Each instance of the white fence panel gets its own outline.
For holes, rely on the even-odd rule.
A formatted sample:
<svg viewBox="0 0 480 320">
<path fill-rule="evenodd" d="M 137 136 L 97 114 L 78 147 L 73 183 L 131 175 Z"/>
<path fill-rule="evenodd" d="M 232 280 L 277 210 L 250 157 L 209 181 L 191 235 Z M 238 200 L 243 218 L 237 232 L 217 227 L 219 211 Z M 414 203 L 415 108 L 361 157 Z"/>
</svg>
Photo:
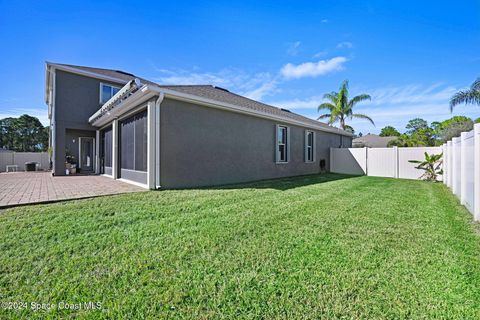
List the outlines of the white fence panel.
<svg viewBox="0 0 480 320">
<path fill-rule="evenodd" d="M 330 172 L 352 174 L 386 177 L 412 179 L 419 179 L 425 171 L 416 169 L 417 164 L 411 163 L 408 160 L 425 160 L 424 153 L 433 154 L 439 154 L 443 151 L 442 147 L 428 147 L 398 148 L 395 147 L 391 148 L 332 148 L 330 154 Z M 443 178 L 439 176 L 439 181 Z"/>
<path fill-rule="evenodd" d="M 461 168 L 461 202 L 466 206 L 469 211 L 473 213 L 474 199 L 474 137 L 474 133 L 475 132 L 471 131 L 466 133 L 462 133 L 461 140 L 462 138 L 461 147 L 461 157 L 462 161 Z"/>
<path fill-rule="evenodd" d="M 461 138 L 453 138 L 452 141 L 452 173 L 451 171 L 453 178 L 452 185 L 452 189 L 453 193 L 459 197 L 461 196 L 461 142 Z"/>
<path fill-rule="evenodd" d="M 443 160 L 447 163 L 444 163 L 444 169 L 447 170 L 447 175 L 448 179 L 447 184 L 448 187 L 452 188 L 453 184 L 454 175 L 453 170 L 453 152 L 452 141 L 448 141 L 447 143 L 448 157 Z"/>
<path fill-rule="evenodd" d="M 6 165 L 17 165 L 19 171 L 25 170 L 25 162 L 34 162 L 38 163 L 38 170 L 48 170 L 50 166 L 49 163 L 49 157 L 47 152 L 0 152 L 0 172 L 6 172 Z"/>
<path fill-rule="evenodd" d="M 348 174 L 357 175 L 361 175 L 366 174 L 366 148 L 331 148 L 330 157 L 330 171 L 332 172 Z"/>
<path fill-rule="evenodd" d="M 411 163 L 410 164 L 409 160 L 417 160 L 421 161 L 425 159 L 425 151 L 430 155 L 435 154 L 442 154 L 442 147 L 410 147 L 406 148 L 402 147 L 403 148 L 398 148 L 398 177 L 406 179 L 420 179 L 424 171 L 414 168 L 419 164 Z M 438 180 L 442 180 L 441 176 Z"/>
<path fill-rule="evenodd" d="M 369 176 L 390 177 L 396 177 L 396 165 L 395 148 L 369 148 L 367 154 L 367 173 Z"/>
</svg>

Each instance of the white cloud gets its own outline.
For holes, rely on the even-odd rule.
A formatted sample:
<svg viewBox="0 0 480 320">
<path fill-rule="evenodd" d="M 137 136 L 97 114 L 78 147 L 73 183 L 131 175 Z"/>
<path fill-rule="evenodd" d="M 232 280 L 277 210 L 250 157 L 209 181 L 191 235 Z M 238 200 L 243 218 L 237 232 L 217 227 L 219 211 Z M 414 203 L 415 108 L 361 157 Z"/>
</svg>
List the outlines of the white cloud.
<svg viewBox="0 0 480 320">
<path fill-rule="evenodd" d="M 369 92 L 372 97 L 372 104 L 376 105 L 389 104 L 404 104 L 425 103 L 429 104 L 433 102 L 437 102 L 448 103 L 449 98 L 458 90 L 451 86 L 444 87 L 440 84 L 435 84 L 427 87 L 416 85 L 411 85 L 400 87 L 389 87 L 371 90 Z"/>
<path fill-rule="evenodd" d="M 255 100 L 261 100 L 275 93 L 279 92 L 278 86 L 287 80 L 304 77 L 315 77 L 343 69 L 343 64 L 348 60 L 343 57 L 336 57 L 329 60 L 323 60 L 316 62 L 309 62 L 298 65 L 288 64 L 284 65 L 277 74 L 273 74 L 266 72 L 248 73 L 242 70 L 230 68 L 226 68 L 216 72 L 202 72 L 197 68 L 190 71 L 182 69 L 175 70 L 154 68 L 160 75 L 151 79 L 161 84 L 182 85 L 189 85 L 208 84 L 221 87 L 240 94 Z"/>
<path fill-rule="evenodd" d="M 321 23 L 327 23 L 330 21 L 327 19 L 323 19 L 322 18 Z"/>
<path fill-rule="evenodd" d="M 300 41 L 296 41 L 296 42 L 291 43 L 288 45 L 287 52 L 288 55 L 293 56 L 297 55 L 299 53 L 300 49 L 301 42 Z"/>
<path fill-rule="evenodd" d="M 290 110 L 299 109 L 317 109 L 318 105 L 321 103 L 323 99 L 322 96 L 314 96 L 304 99 L 298 99 L 298 98 L 290 100 L 283 100 L 271 102 L 270 104 L 279 107 L 285 108 Z"/>
<path fill-rule="evenodd" d="M 236 92 L 249 98 L 258 100 L 275 92 L 277 87 L 277 79 L 268 72 L 262 72 L 250 74 L 238 69 L 231 69 L 227 68 L 216 72 L 192 72 L 185 70 L 176 70 L 156 69 L 161 75 L 152 79 L 161 84 L 189 85 L 208 84 L 221 87 Z"/>
<path fill-rule="evenodd" d="M 353 48 L 353 44 L 351 42 L 345 41 L 340 43 L 335 46 L 339 49 L 346 48 L 348 49 Z"/>
<path fill-rule="evenodd" d="M 322 51 L 320 51 L 313 55 L 313 58 L 319 58 L 324 56 L 328 54 L 328 51 L 324 50 Z"/>
<path fill-rule="evenodd" d="M 348 60 L 344 57 L 337 57 L 327 60 L 321 60 L 317 62 L 309 62 L 303 63 L 296 65 L 289 63 L 283 66 L 281 70 L 281 74 L 287 79 L 292 79 L 306 77 L 314 77 L 327 74 L 332 72 L 344 69 L 343 64 Z"/>
</svg>

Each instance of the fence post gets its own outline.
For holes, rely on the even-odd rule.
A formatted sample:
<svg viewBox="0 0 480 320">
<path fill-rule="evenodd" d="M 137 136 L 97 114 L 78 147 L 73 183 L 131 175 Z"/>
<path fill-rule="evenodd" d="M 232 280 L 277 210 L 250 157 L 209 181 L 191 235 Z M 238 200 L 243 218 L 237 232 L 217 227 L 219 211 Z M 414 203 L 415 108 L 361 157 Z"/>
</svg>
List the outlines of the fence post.
<svg viewBox="0 0 480 320">
<path fill-rule="evenodd" d="M 452 171 L 453 175 L 452 188 L 453 193 L 458 197 L 459 195 L 458 184 L 457 182 L 460 178 L 459 174 L 460 170 L 459 165 L 461 164 L 455 160 L 459 157 L 458 152 L 459 151 L 457 147 L 458 143 L 459 137 L 455 137 L 457 138 L 452 138 Z"/>
<path fill-rule="evenodd" d="M 443 184 L 447 185 L 448 174 L 447 165 L 448 153 L 448 149 L 446 144 L 445 142 L 442 146 L 443 160 L 442 164 L 442 168 L 443 172 L 442 179 Z"/>
<path fill-rule="evenodd" d="M 447 165 L 448 177 L 447 186 L 451 188 L 452 188 L 453 175 L 452 168 L 453 151 L 452 146 L 452 141 L 448 141 L 447 144 L 448 154 Z"/>
<path fill-rule="evenodd" d="M 365 149 L 365 175 L 368 176 L 368 147 L 364 147 Z"/>
<path fill-rule="evenodd" d="M 467 175 L 466 168 L 466 140 L 467 132 L 462 132 L 460 137 L 461 141 L 460 145 L 461 149 L 461 158 L 460 173 L 461 171 L 460 178 L 460 200 L 462 205 L 465 205 L 466 199 L 466 192 L 467 184 L 466 173 Z"/>
<path fill-rule="evenodd" d="M 474 124 L 474 220 L 480 221 L 480 123 Z"/>
<path fill-rule="evenodd" d="M 398 148 L 397 146 L 393 146 L 394 160 L 394 178 L 399 178 L 399 157 Z"/>
</svg>

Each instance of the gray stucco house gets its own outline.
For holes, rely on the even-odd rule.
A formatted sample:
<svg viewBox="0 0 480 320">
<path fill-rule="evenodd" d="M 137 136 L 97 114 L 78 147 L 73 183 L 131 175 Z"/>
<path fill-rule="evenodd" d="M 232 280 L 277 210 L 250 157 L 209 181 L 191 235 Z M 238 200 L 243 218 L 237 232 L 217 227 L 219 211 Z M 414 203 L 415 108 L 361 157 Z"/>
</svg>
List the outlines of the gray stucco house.
<svg viewBox="0 0 480 320">
<path fill-rule="evenodd" d="M 121 71 L 46 62 L 46 99 L 51 128 L 50 142 L 52 149 L 53 175 L 66 175 L 66 158 L 75 159 L 81 171 L 101 174 L 152 189 L 207 186 L 318 173 L 329 168 L 329 147 L 351 147 L 352 135 L 345 131 L 282 109 L 258 102 L 217 87 L 208 85 L 160 85 Z"/>
</svg>

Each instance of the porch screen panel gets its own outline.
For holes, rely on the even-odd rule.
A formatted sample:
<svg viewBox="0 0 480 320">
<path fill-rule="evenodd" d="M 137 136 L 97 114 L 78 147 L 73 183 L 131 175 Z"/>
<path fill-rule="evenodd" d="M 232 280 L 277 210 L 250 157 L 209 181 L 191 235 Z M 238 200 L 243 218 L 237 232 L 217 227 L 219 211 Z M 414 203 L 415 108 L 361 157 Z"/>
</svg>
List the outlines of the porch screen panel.
<svg viewBox="0 0 480 320">
<path fill-rule="evenodd" d="M 107 167 L 111 167 L 112 165 L 112 128 L 108 128 L 103 131 L 103 148 L 104 166 Z"/>
<path fill-rule="evenodd" d="M 140 171 L 147 171 L 147 112 L 143 112 L 135 117 L 135 160 L 134 167 L 135 165 L 135 170 Z"/>
<path fill-rule="evenodd" d="M 134 170 L 134 136 L 135 118 L 131 117 L 123 121 L 122 120 L 120 131 L 121 131 L 120 135 L 121 139 L 121 151 L 120 155 L 121 159 L 121 168 L 124 169 Z"/>
<path fill-rule="evenodd" d="M 121 122 L 120 130 L 121 150 L 120 154 L 121 162 L 121 169 L 147 172 L 147 112 L 145 111 L 128 118 Z"/>
</svg>

